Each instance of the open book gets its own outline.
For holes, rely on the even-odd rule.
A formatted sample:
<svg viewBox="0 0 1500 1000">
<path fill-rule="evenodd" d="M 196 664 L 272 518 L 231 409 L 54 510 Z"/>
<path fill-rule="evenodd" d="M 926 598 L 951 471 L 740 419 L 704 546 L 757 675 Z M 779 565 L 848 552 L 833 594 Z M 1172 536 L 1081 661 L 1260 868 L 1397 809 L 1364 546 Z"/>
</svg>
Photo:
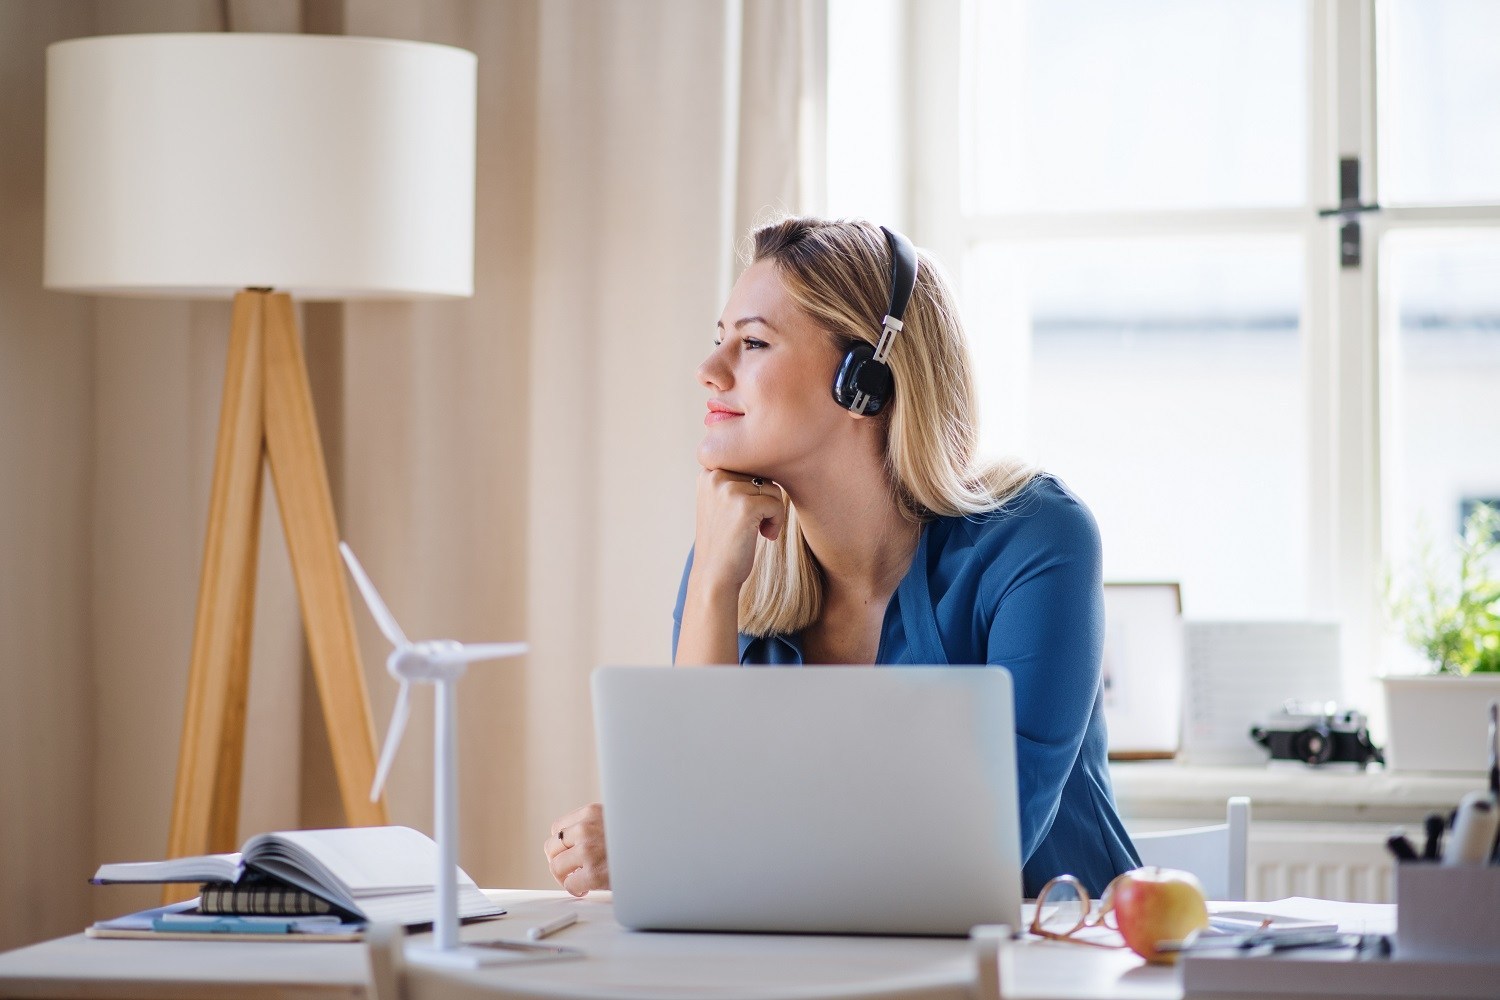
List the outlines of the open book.
<svg viewBox="0 0 1500 1000">
<path fill-rule="evenodd" d="M 436 908 L 437 845 L 425 835 L 408 827 L 391 826 L 266 833 L 249 839 L 238 853 L 183 858 L 153 862 L 103 864 L 90 880 L 94 883 L 238 882 L 248 869 L 263 873 L 322 898 L 350 914 L 370 922 L 410 924 L 432 923 Z M 458 907 L 460 918 L 500 915 L 504 910 L 489 901 L 468 875 L 459 870 Z"/>
</svg>

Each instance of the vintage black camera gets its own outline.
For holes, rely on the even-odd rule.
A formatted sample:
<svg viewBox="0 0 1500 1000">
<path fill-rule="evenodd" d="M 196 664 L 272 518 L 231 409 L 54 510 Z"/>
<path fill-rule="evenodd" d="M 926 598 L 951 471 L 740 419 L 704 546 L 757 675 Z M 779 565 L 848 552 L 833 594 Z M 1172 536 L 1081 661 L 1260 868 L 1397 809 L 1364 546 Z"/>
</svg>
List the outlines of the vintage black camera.
<svg viewBox="0 0 1500 1000">
<path fill-rule="evenodd" d="M 1354 709 L 1339 710 L 1332 702 L 1322 706 L 1288 703 L 1264 725 L 1251 726 L 1250 737 L 1269 750 L 1273 760 L 1298 760 L 1313 766 L 1329 763 L 1354 763 L 1362 766 L 1372 761 L 1385 762 L 1381 751 L 1371 743 L 1364 714 Z"/>
</svg>

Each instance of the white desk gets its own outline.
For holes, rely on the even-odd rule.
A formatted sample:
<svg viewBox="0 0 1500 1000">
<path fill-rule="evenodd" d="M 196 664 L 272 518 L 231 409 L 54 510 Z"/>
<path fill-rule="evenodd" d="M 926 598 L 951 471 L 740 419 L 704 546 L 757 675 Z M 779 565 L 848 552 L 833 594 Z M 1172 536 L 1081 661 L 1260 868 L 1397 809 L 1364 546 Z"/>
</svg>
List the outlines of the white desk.
<svg viewBox="0 0 1500 1000">
<path fill-rule="evenodd" d="M 405 991 L 410 1000 L 491 998 L 743 998 L 974 1000 L 976 945 L 963 939 L 876 938 L 637 933 L 622 930 L 614 921 L 607 893 L 576 901 L 560 892 L 498 891 L 490 894 L 511 912 L 503 919 L 464 927 L 464 938 L 523 940 L 527 929 L 573 907 L 580 914 L 579 924 L 547 940 L 583 949 L 587 958 L 460 973 L 408 966 Z M 0 997 L 101 998 L 317 998 L 365 996 L 369 976 L 367 950 L 360 944 L 328 944 L 107 941 L 75 935 L 0 955 Z M 1037 941 L 1007 947 L 1004 985 L 1006 998 L 1176 1000 L 1183 995 L 1174 969 L 1149 967 L 1130 953 Z"/>
</svg>

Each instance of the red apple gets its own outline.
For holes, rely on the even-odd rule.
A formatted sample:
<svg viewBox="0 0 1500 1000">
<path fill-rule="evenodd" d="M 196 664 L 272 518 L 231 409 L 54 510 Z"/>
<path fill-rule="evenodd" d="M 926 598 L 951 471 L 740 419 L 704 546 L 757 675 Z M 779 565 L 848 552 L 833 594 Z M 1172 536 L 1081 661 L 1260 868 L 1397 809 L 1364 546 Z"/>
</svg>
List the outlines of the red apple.
<svg viewBox="0 0 1500 1000">
<path fill-rule="evenodd" d="M 1170 964 L 1176 961 L 1176 952 L 1158 952 L 1157 945 L 1162 941 L 1183 939 L 1192 932 L 1208 926 L 1209 918 L 1202 887 L 1196 877 L 1185 871 L 1155 867 L 1145 867 L 1122 874 L 1113 885 L 1112 901 L 1119 928 L 1128 946 L 1149 962 Z"/>
</svg>

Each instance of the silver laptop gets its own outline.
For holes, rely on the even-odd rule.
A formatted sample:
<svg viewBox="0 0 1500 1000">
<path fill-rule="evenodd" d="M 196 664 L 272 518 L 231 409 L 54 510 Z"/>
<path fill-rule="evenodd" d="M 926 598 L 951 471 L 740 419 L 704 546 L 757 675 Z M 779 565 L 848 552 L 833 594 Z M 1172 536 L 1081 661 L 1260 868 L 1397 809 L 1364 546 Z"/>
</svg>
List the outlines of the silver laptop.
<svg viewBox="0 0 1500 1000">
<path fill-rule="evenodd" d="M 1021 886 L 1012 684 L 1003 668 L 685 668 L 605 667 L 594 672 L 592 685 L 614 912 L 621 925 L 639 929 L 859 934 L 964 935 L 977 923 L 1020 923 Z"/>
</svg>

